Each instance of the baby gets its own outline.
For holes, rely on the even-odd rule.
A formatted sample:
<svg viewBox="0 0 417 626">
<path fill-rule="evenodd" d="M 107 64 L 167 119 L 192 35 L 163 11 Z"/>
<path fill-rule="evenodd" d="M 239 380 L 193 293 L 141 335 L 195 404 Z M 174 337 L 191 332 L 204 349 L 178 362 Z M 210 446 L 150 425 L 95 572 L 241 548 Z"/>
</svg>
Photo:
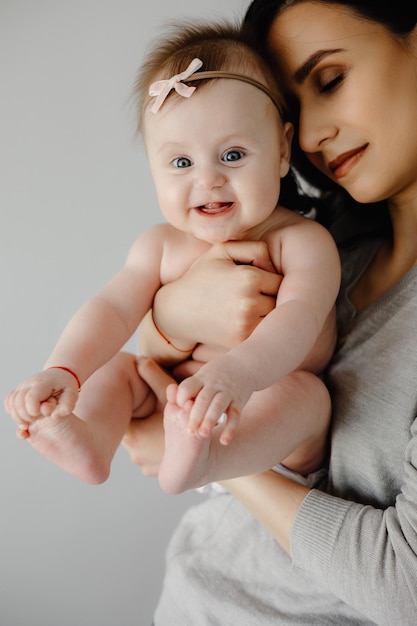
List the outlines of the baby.
<svg viewBox="0 0 417 626">
<path fill-rule="evenodd" d="M 218 243 L 234 240 L 263 240 L 269 249 L 270 263 L 265 269 L 283 275 L 274 310 L 263 319 L 247 340 L 229 350 L 215 346 L 216 356 L 194 374 L 167 389 L 170 408 L 177 405 L 186 415 L 188 433 L 208 442 L 215 431 L 225 446 L 233 440 L 242 412 L 266 410 L 274 420 L 274 401 L 281 379 L 298 368 L 319 374 L 332 354 L 336 337 L 334 307 L 340 280 L 339 255 L 330 234 L 317 223 L 278 205 L 281 180 L 289 172 L 292 125 L 284 120 L 283 98 L 268 63 L 236 27 L 224 23 L 184 25 L 157 42 L 143 63 L 137 83 L 139 98 L 139 122 L 164 222 L 141 234 L 134 243 L 120 272 L 76 313 L 61 335 L 43 370 L 21 383 L 5 400 L 6 408 L 18 425 L 18 436 L 29 441 L 42 454 L 79 479 L 93 483 L 103 482 L 109 475 L 111 462 L 132 417 L 145 417 L 154 411 L 155 398 L 138 373 L 137 356 L 120 351 L 149 311 L 159 287 L 180 277 L 198 258 Z M 165 491 L 177 492 L 199 481 L 191 476 L 194 462 L 179 450 L 182 433 L 167 430 L 166 453 L 161 467 L 160 482 Z M 302 448 L 314 465 L 321 461 L 330 413 L 326 410 L 320 423 L 293 421 L 288 427 L 303 433 L 306 440 L 316 440 L 311 449 Z M 296 472 L 300 469 L 291 443 L 280 442 L 280 460 Z M 196 345 L 176 346 L 166 337 L 172 352 L 171 364 L 190 358 Z M 317 376 L 318 393 L 323 384 Z"/>
</svg>

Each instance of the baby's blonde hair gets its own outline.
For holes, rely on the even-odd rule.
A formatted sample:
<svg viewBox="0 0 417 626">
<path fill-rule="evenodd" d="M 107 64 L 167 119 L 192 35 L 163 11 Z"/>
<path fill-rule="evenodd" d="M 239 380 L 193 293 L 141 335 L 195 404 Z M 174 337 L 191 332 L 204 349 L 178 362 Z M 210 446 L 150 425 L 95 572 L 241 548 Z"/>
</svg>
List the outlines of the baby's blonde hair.
<svg viewBox="0 0 417 626">
<path fill-rule="evenodd" d="M 149 94 L 149 86 L 157 80 L 165 80 L 184 71 L 194 58 L 202 59 L 203 65 L 200 71 L 225 71 L 239 73 L 262 82 L 272 93 L 282 112 L 284 108 L 283 91 L 267 60 L 256 48 L 249 35 L 243 33 L 240 26 L 227 22 L 205 22 L 193 20 L 186 22 L 173 21 L 169 24 L 166 34 L 158 39 L 148 52 L 139 70 L 133 93 L 137 101 L 137 130 L 141 133 L 143 126 L 144 112 L 154 99 Z M 202 79 L 191 84 L 199 89 L 214 79 Z M 180 97 L 173 91 L 168 97 Z"/>
</svg>

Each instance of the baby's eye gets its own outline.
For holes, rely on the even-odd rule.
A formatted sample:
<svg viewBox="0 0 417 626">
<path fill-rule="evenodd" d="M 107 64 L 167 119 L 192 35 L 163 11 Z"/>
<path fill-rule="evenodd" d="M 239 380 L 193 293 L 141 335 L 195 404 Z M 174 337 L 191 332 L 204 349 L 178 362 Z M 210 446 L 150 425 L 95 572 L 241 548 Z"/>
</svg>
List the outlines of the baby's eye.
<svg viewBox="0 0 417 626">
<path fill-rule="evenodd" d="M 185 168 L 191 167 L 192 166 L 192 162 L 189 158 L 185 157 L 177 157 L 179 158 L 175 158 L 172 162 L 174 166 L 175 167 L 180 169 Z"/>
<path fill-rule="evenodd" d="M 232 149 L 227 151 L 226 151 L 222 157 L 222 160 L 226 162 L 233 162 L 238 161 L 244 157 L 244 152 L 241 150 L 236 149 Z"/>
</svg>

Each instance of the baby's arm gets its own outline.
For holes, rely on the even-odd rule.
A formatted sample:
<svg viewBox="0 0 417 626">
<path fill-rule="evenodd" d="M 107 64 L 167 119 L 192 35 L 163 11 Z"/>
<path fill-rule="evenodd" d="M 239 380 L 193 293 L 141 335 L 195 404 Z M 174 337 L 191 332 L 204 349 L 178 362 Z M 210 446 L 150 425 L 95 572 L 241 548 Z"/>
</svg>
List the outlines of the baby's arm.
<svg viewBox="0 0 417 626">
<path fill-rule="evenodd" d="M 183 381 L 177 388 L 175 403 L 189 411 L 189 431 L 204 436 L 208 436 L 222 414 L 227 412 L 228 422 L 222 433 L 222 443 L 229 443 L 237 426 L 240 412 L 254 391 L 264 389 L 300 366 L 312 350 L 332 310 L 340 285 L 340 264 L 337 249 L 329 233 L 318 224 L 301 217 L 276 234 L 269 236 L 270 251 L 279 272 L 284 275 L 277 297 L 276 308 L 265 317 L 249 338 L 223 356 L 205 365 L 193 376 Z"/>
<path fill-rule="evenodd" d="M 78 395 L 78 387 L 120 350 L 136 329 L 142 318 L 151 305 L 153 296 L 160 285 L 160 267 L 162 251 L 162 231 L 157 226 L 139 237 L 132 247 L 121 271 L 97 294 L 87 301 L 73 317 L 63 332 L 45 365 L 45 369 L 24 381 L 7 396 L 6 405 L 9 412 L 21 428 L 23 439 L 25 430 L 32 420 L 47 416 L 61 416 L 68 415 L 74 410 Z"/>
</svg>

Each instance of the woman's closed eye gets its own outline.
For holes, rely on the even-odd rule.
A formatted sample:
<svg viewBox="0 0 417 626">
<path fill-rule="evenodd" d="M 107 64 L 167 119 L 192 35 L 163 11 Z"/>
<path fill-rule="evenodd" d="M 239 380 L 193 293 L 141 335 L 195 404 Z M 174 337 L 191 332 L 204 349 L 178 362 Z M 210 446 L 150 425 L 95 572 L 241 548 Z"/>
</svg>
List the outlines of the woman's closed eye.
<svg viewBox="0 0 417 626">
<path fill-rule="evenodd" d="M 317 82 L 318 89 L 320 93 L 325 94 L 331 93 L 335 91 L 341 84 L 345 80 L 346 72 L 341 70 L 338 68 L 336 69 L 322 71 L 318 77 Z"/>
</svg>

